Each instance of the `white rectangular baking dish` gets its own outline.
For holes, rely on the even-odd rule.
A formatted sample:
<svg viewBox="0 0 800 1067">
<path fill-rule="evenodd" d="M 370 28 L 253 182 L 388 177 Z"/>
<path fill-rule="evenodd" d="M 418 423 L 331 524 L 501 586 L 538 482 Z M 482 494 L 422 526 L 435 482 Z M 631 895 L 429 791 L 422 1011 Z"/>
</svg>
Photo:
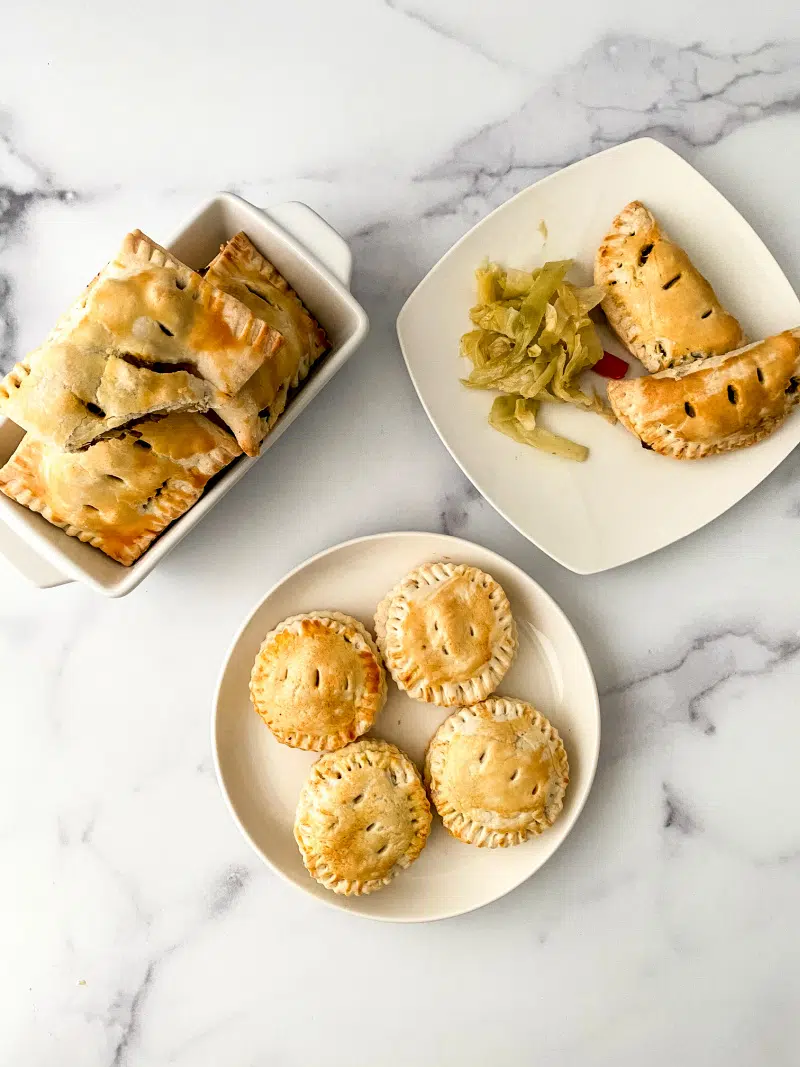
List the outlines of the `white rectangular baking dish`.
<svg viewBox="0 0 800 1067">
<path fill-rule="evenodd" d="M 344 239 L 309 207 L 300 203 L 287 203 L 262 210 L 234 194 L 220 193 L 204 204 L 166 246 L 180 259 L 196 269 L 206 266 L 225 242 L 241 229 L 288 280 L 329 335 L 331 347 L 296 394 L 261 447 L 263 456 L 365 339 L 369 326 L 366 314 L 349 291 L 353 257 Z M 42 589 L 80 580 L 108 597 L 121 597 L 134 589 L 249 469 L 259 458 L 241 457 L 222 473 L 193 508 L 175 522 L 135 564 L 126 568 L 47 522 L 41 517 L 0 494 L 0 553 Z M 0 417 L 0 465 L 6 462 L 24 434 L 11 420 Z"/>
</svg>

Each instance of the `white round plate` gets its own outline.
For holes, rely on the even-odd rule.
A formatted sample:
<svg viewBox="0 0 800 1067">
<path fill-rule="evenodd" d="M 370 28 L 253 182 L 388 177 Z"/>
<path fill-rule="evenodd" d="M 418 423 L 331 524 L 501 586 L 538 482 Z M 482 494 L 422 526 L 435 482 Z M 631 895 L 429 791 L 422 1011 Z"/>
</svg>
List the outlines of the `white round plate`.
<svg viewBox="0 0 800 1067">
<path fill-rule="evenodd" d="M 374 919 L 408 922 L 432 920 L 465 913 L 499 898 L 525 880 L 553 854 L 572 828 L 585 802 L 595 772 L 599 748 L 599 702 L 591 668 L 581 642 L 562 611 L 531 577 L 503 558 L 475 544 L 440 534 L 398 532 L 357 539 L 334 547 L 314 557 L 291 572 L 268 593 L 247 620 L 228 653 L 217 690 L 213 734 L 217 776 L 236 822 L 261 857 L 287 880 L 326 903 Z M 248 685 L 252 665 L 265 634 L 288 615 L 332 608 L 357 616 L 372 631 L 374 610 L 387 591 L 409 570 L 432 559 L 462 562 L 481 568 L 498 580 L 508 595 L 519 630 L 520 652 L 498 692 L 530 701 L 552 721 L 563 738 L 570 764 L 570 781 L 562 814 L 551 829 L 517 847 L 492 850 L 466 845 L 449 836 L 437 816 L 427 845 L 418 861 L 385 889 L 363 897 L 342 897 L 323 888 L 306 873 L 292 832 L 297 796 L 317 755 L 279 745 L 251 707 Z M 371 733 L 395 743 L 421 767 L 428 742 L 449 711 L 411 700 L 389 681 L 389 698 Z"/>
</svg>

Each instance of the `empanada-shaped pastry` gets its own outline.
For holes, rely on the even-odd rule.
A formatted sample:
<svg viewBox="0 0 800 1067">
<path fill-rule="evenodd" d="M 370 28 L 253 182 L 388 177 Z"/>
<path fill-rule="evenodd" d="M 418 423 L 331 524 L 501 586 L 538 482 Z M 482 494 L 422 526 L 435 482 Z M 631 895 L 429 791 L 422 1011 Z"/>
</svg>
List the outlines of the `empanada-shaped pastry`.
<svg viewBox="0 0 800 1067">
<path fill-rule="evenodd" d="M 78 452 L 64 452 L 29 432 L 0 472 L 0 492 L 36 512 L 70 535 L 90 544 L 126 566 L 132 564 L 170 523 L 179 517 L 199 499 L 208 481 L 241 452 L 233 438 L 201 415 L 182 413 L 144 422 Z"/>
<path fill-rule="evenodd" d="M 236 299 L 219 291 L 137 230 L 127 236 L 118 254 L 93 281 L 78 302 L 63 316 L 42 347 L 13 369 L 0 384 L 0 411 L 19 425 L 59 447 L 75 451 L 130 421 L 155 413 L 184 410 L 205 410 L 216 392 L 235 393 L 280 346 L 283 338 Z"/>
<path fill-rule="evenodd" d="M 710 285 L 694 266 L 686 253 L 663 233 L 650 211 L 641 202 L 633 201 L 617 216 L 597 252 L 594 275 L 596 284 L 604 288 L 607 295 L 601 304 L 609 323 L 630 351 L 651 371 L 659 371 L 693 358 L 726 353 L 742 345 L 743 333 L 737 320 L 723 309 Z"/>
<path fill-rule="evenodd" d="M 233 431 L 240 445 L 248 455 L 257 455 L 260 445 L 284 410 L 289 390 L 297 386 L 307 375 L 312 365 L 328 347 L 328 340 L 324 331 L 306 309 L 297 295 L 274 266 L 259 253 L 244 233 L 240 232 L 223 247 L 206 272 L 206 280 L 222 291 L 232 295 L 283 336 L 284 342 L 259 368 L 234 397 L 219 396 L 211 406 Z"/>
<path fill-rule="evenodd" d="M 620 421 L 641 440 L 644 446 L 663 455 L 690 459 L 741 448 L 758 442 L 774 431 L 800 399 L 800 331 L 799 327 L 732 353 L 706 358 L 649 376 L 609 382 L 608 399 Z"/>
</svg>

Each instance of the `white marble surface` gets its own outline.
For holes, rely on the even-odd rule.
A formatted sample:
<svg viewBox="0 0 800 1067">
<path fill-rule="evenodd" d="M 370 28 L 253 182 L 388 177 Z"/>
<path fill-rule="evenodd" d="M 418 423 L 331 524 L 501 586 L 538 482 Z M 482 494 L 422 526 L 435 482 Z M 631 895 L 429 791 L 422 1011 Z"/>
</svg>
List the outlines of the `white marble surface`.
<svg viewBox="0 0 800 1067">
<path fill-rule="evenodd" d="M 800 844 L 798 672 L 798 458 L 793 456 L 746 502 L 685 542 L 617 572 L 578 578 L 546 559 L 476 498 L 429 427 L 405 373 L 392 328 L 398 308 L 418 278 L 467 227 L 516 190 L 572 159 L 646 131 L 676 147 L 729 196 L 765 238 L 796 285 L 800 282 L 797 176 L 800 159 L 800 12 L 789 2 L 668 3 L 474 4 L 414 0 L 176 5 L 145 0 L 128 5 L 33 3 L 6 7 L 0 38 L 0 355 L 4 365 L 36 342 L 126 229 L 135 225 L 165 239 L 198 201 L 217 188 L 234 188 L 258 203 L 299 197 L 318 209 L 351 240 L 357 259 L 355 289 L 374 322 L 369 342 L 266 459 L 135 594 L 110 603 L 75 585 L 36 593 L 0 561 L 0 1005 L 0 1063 L 12 1065 L 282 1065 L 467 1067 L 545 1061 L 591 1067 L 673 1064 L 788 1067 L 798 1062 Z M 230 637 L 254 601 L 287 569 L 321 548 L 354 535 L 393 528 L 445 529 L 480 541 L 528 569 L 562 603 L 587 645 L 604 699 L 601 765 L 586 811 L 564 848 L 530 883 L 480 913 L 432 926 L 397 927 L 360 922 L 292 891 L 254 857 L 225 812 L 211 768 L 208 716 L 215 678 Z"/>
</svg>

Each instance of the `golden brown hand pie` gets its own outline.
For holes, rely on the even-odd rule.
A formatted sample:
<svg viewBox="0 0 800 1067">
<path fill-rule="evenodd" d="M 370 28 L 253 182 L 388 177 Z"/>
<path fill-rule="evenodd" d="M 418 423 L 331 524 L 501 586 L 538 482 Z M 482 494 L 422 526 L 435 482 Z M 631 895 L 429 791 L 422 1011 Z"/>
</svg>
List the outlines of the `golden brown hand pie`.
<svg viewBox="0 0 800 1067">
<path fill-rule="evenodd" d="M 745 447 L 763 439 L 779 427 L 800 398 L 800 328 L 780 334 L 736 352 L 697 361 L 650 376 L 610 382 L 608 388 L 609 401 L 620 421 L 650 449 L 663 455 L 684 459 L 692 459 Z"/>
<path fill-rule="evenodd" d="M 223 247 L 206 272 L 206 280 L 222 291 L 236 298 L 257 316 L 282 335 L 284 342 L 255 372 L 234 397 L 219 396 L 213 403 L 214 410 L 232 430 L 247 455 L 257 455 L 261 444 L 284 409 L 289 390 L 297 386 L 307 375 L 312 365 L 329 346 L 325 332 L 308 312 L 297 295 L 271 263 L 260 254 L 244 233 L 240 232 Z"/>
<path fill-rule="evenodd" d="M 78 302 L 64 315 L 43 345 L 14 368 L 0 384 L 0 411 L 19 425 L 59 447 L 74 451 L 132 420 L 151 414 L 185 410 L 205 410 L 218 392 L 235 393 L 263 362 L 273 356 L 283 341 L 280 335 L 233 297 L 219 291 L 139 231 L 128 234 L 118 254 L 92 282 Z"/>
<path fill-rule="evenodd" d="M 432 800 L 448 831 L 459 840 L 482 847 L 502 847 L 519 844 L 551 826 L 561 811 L 569 778 L 568 759 L 558 732 L 543 715 L 525 701 L 494 696 L 480 704 L 455 710 L 442 724 L 430 743 L 426 758 L 425 775 Z"/>
<path fill-rule="evenodd" d="M 201 415 L 180 413 L 141 423 L 76 453 L 64 452 L 29 432 L 0 472 L 0 491 L 65 530 L 68 535 L 87 542 L 126 566 L 132 564 L 165 528 L 197 502 L 209 480 L 241 452 L 233 438 Z"/>
<path fill-rule="evenodd" d="M 595 267 L 595 283 L 607 290 L 602 305 L 609 323 L 631 352 L 651 371 L 658 371 L 697 357 L 729 352 L 742 344 L 743 334 L 738 321 L 723 309 L 710 285 L 694 266 L 686 253 L 663 233 L 651 212 L 640 202 L 634 200 L 616 218 L 597 252 Z"/>
<path fill-rule="evenodd" d="M 363 895 L 382 888 L 419 856 L 428 838 L 431 824 L 431 811 L 420 776 L 410 759 L 392 744 L 378 739 L 363 739 L 337 751 L 323 755 L 314 765 L 301 793 L 297 809 L 294 831 L 306 868 L 317 881 L 334 892 L 346 895 Z"/>
<path fill-rule="evenodd" d="M 256 658 L 249 687 L 255 709 L 279 741 L 289 746 L 320 751 L 337 749 L 354 740 L 370 728 L 386 700 L 387 686 L 378 651 L 369 633 L 356 619 L 338 612 L 328 611 L 295 616 L 285 620 L 267 635 Z"/>
<path fill-rule="evenodd" d="M 464 564 L 430 563 L 412 571 L 391 591 L 378 607 L 375 618 L 377 641 L 387 668 L 399 687 L 415 699 L 445 706 L 474 703 L 484 698 L 497 687 L 510 666 L 517 649 L 516 629 L 507 597 L 497 582 L 488 574 Z"/>
</svg>

